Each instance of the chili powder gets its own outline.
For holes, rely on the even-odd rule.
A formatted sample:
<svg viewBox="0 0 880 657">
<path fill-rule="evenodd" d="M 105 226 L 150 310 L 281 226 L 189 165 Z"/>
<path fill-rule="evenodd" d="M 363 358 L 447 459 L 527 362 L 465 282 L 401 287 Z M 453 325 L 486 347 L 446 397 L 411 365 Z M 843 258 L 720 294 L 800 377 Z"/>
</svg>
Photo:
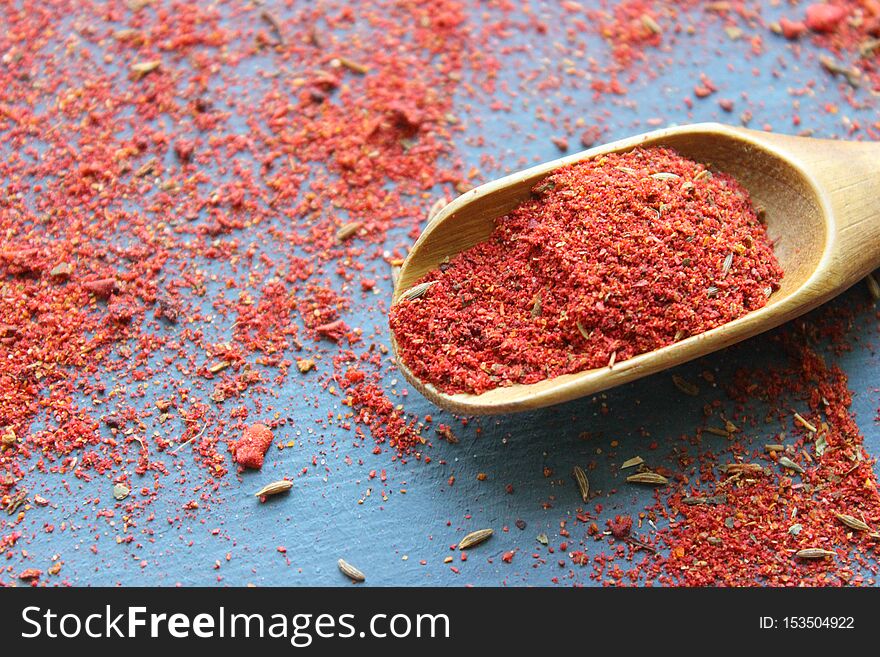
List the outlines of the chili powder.
<svg viewBox="0 0 880 657">
<path fill-rule="evenodd" d="M 758 85 L 731 86 L 715 64 L 706 64 L 720 91 L 648 117 L 649 105 L 638 106 L 640 81 L 658 86 L 672 66 L 686 72 L 707 41 L 722 46 L 732 73 L 763 70 L 792 97 L 792 124 L 831 135 L 879 138 L 872 97 L 880 90 L 878 0 L 834 0 L 848 15 L 825 33 L 806 29 L 806 5 L 676 2 L 551 3 L 525 14 L 509 3 L 418 2 L 314 3 L 32 2 L 2 3 L 0 131 L 3 135 L 0 271 L 0 546 L 5 558 L 0 584 L 170 583 L 181 574 L 167 557 L 185 550 L 188 582 L 277 582 L 278 566 L 266 554 L 292 556 L 269 535 L 262 554 L 243 538 L 244 525 L 228 520 L 240 494 L 251 504 L 255 474 L 229 478 L 227 449 L 253 417 L 271 418 L 277 447 L 266 464 L 305 478 L 325 470 L 320 495 L 338 494 L 333 478 L 368 468 L 375 503 L 410 505 L 413 496 L 393 496 L 413 470 L 400 465 L 410 456 L 434 463 L 458 498 L 470 497 L 477 473 L 459 458 L 464 446 L 492 435 L 440 413 L 462 440 L 429 440 L 431 417 L 398 386 L 385 356 L 385 335 L 368 318 L 384 316 L 389 274 L 437 196 L 503 172 L 503 146 L 524 144 L 517 166 L 527 166 L 528 141 L 553 138 L 590 146 L 602 136 L 711 116 L 720 92 L 735 98 L 739 121 L 780 128 L 785 118 Z M 848 348 L 853 317 L 836 303 L 821 321 L 797 322 L 778 334 L 793 354 L 784 369 L 740 346 L 727 354 L 761 364 L 742 373 L 731 386 L 741 431 L 726 438 L 655 434 L 643 456 L 668 444 L 669 489 L 655 489 L 656 506 L 636 515 L 623 485 L 589 510 L 576 509 L 581 497 L 539 499 L 526 479 L 505 486 L 506 493 L 563 513 L 558 531 L 548 524 L 536 547 L 531 531 L 506 548 L 546 550 L 535 579 L 629 583 L 833 585 L 875 583 L 877 541 L 840 523 L 834 512 L 852 514 L 876 527 L 880 520 L 874 463 L 850 414 L 849 396 L 863 393 L 863 382 L 811 364 L 819 336 L 837 356 Z M 761 402 L 783 413 L 794 406 L 818 427 L 827 422 L 829 449 L 811 466 L 811 437 L 795 423 L 784 453 L 807 470 L 807 479 L 775 467 L 761 423 Z M 762 462 L 776 474 L 752 482 L 721 479 L 713 468 L 728 458 Z M 661 555 L 638 549 L 598 529 L 617 512 L 633 516 L 631 539 L 654 545 Z M 518 120 L 494 138 L 483 122 L 535 111 L 546 128 Z M 801 564 L 790 552 L 812 546 L 832 547 L 839 556 Z M 726 504 L 687 506 L 678 498 L 719 495 L 715 477 L 729 491 Z M 476 583 L 487 574 L 482 552 L 461 565 L 462 577 Z M 438 542 L 417 542 L 412 563 L 433 563 Z M 771 16 L 787 11 L 796 29 L 778 36 Z M 600 413 L 623 420 L 621 396 L 610 396 Z M 213 541 L 232 541 L 221 568 L 203 528 Z M 505 566 L 511 584 L 526 579 L 523 560 Z M 552 468 L 536 463 L 538 477 L 556 492 Z M 637 109 L 642 123 L 626 124 L 621 108 Z M 687 464 L 678 450 L 706 441 Z M 302 357 L 315 365 L 306 377 L 292 367 Z M 125 501 L 112 495 L 116 482 L 132 489 Z M 776 66 L 791 53 L 801 71 Z M 563 55 L 573 62 L 563 76 L 555 65 Z M 340 242 L 339 231 L 356 223 L 361 227 Z M 254 513 L 282 513 L 284 505 L 269 505 Z M 611 461 L 593 479 L 600 491 Z M 698 75 L 682 88 L 708 84 Z M 193 538 L 175 548 L 174 534 Z"/>
<path fill-rule="evenodd" d="M 535 383 L 548 378 L 606 366 L 714 328 L 764 306 L 783 275 L 763 224 L 759 221 L 746 190 L 729 175 L 713 172 L 669 149 L 653 148 L 603 156 L 561 168 L 533 187 L 534 196 L 497 221 L 491 237 L 456 256 L 418 282 L 433 284 L 417 298 L 405 299 L 392 308 L 390 321 L 403 362 L 420 378 L 446 393 L 481 393 L 500 386 Z"/>
</svg>

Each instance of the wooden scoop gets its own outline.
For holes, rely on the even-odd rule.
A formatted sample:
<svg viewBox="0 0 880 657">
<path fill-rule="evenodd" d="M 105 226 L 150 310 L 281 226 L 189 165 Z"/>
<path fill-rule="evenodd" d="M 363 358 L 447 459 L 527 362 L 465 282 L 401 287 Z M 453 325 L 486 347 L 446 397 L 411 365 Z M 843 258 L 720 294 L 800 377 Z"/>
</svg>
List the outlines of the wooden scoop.
<svg viewBox="0 0 880 657">
<path fill-rule="evenodd" d="M 689 361 L 772 328 L 809 311 L 854 284 L 880 265 L 880 143 L 823 140 L 780 135 L 708 123 L 659 130 L 607 144 L 518 172 L 468 191 L 444 207 L 422 232 L 402 266 L 392 302 L 444 260 L 489 237 L 494 228 L 494 221 L 531 196 L 532 187 L 558 167 L 609 153 L 650 146 L 669 146 L 684 156 L 734 176 L 750 192 L 754 204 L 765 207 L 769 237 L 775 241 L 775 253 L 784 271 L 781 288 L 770 297 L 766 306 L 719 327 L 613 365 L 557 377 L 532 384 L 501 387 L 479 394 L 444 394 L 416 378 L 400 358 L 396 341 L 392 342 L 401 372 L 423 395 L 442 408 L 465 414 L 501 414 L 548 406 L 592 394 Z"/>
</svg>

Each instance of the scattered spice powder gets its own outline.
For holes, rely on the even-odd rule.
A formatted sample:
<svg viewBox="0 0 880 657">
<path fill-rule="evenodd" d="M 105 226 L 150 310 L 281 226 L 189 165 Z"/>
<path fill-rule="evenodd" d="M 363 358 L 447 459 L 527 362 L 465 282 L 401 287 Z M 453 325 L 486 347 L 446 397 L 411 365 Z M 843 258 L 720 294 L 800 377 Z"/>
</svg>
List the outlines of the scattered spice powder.
<svg viewBox="0 0 880 657">
<path fill-rule="evenodd" d="M 186 557 L 187 578 L 208 571 L 220 583 L 278 578 L 277 562 L 266 569 L 238 530 L 222 521 L 228 500 L 248 498 L 258 486 L 227 474 L 230 447 L 254 416 L 267 418 L 299 477 L 321 473 L 330 483 L 310 490 L 329 495 L 339 470 L 359 469 L 376 488 L 371 499 L 388 503 L 395 474 L 408 478 L 408 457 L 462 472 L 452 434 L 469 447 L 480 435 L 479 426 L 439 414 L 456 432 L 426 430 L 432 416 L 416 417 L 388 362 L 385 332 L 357 326 L 356 312 L 382 316 L 394 274 L 435 200 L 469 188 L 509 165 L 496 156 L 510 144 L 530 141 L 520 121 L 499 145 L 480 133 L 489 112 L 508 117 L 516 101 L 545 124 L 542 158 L 553 157 L 557 147 L 588 146 L 634 130 L 613 116 L 617 107 L 637 108 L 642 126 L 686 120 L 693 109 L 732 111 L 707 74 L 684 81 L 688 96 L 662 116 L 646 117 L 628 87 L 688 63 L 697 39 L 731 39 L 730 68 L 767 73 L 790 89 L 790 118 L 765 110 L 763 94 L 741 94 L 712 72 L 741 113 L 722 118 L 785 130 L 783 118 L 804 129 L 878 140 L 873 96 L 880 92 L 880 8 L 874 0 L 823 2 L 844 19 L 824 21 L 804 5 L 789 4 L 777 30 L 759 3 L 633 0 L 551 4 L 526 16 L 511 5 L 443 0 L 346 4 L 125 2 L 0 2 L 0 133 L 0 181 L 0 439 L 0 585 L 154 582 L 167 575 L 167 537 L 190 534 L 196 551 L 206 544 L 198 532 L 209 526 L 211 540 L 232 541 L 224 559 Z M 846 377 L 812 342 L 821 334 L 835 354 L 847 349 L 852 316 L 839 304 L 772 337 L 788 354 L 788 365 L 751 367 L 719 385 L 737 406 L 739 433 L 726 430 L 713 447 L 699 431 L 678 441 L 670 437 L 669 486 L 646 489 L 657 502 L 636 513 L 626 547 L 603 536 L 598 525 L 628 506 L 597 473 L 590 509 L 576 493 L 540 502 L 563 511 L 557 527 L 533 519 L 538 542 L 518 531 L 547 581 L 716 585 L 854 585 L 874 583 L 880 507 L 873 462 L 851 413 Z M 788 434 L 775 437 L 759 426 L 768 405 Z M 462 577 L 483 575 L 482 560 L 461 552 Z M 554 309 L 544 293 L 522 297 L 530 315 L 541 298 L 539 319 Z M 666 438 L 635 447 L 656 465 Z M 793 477 L 774 464 L 782 452 L 806 471 Z M 755 462 L 759 471 L 723 472 L 723 461 Z M 815 435 L 790 419 L 795 407 L 818 429 Z M 512 560 L 511 535 L 499 531 L 499 553 Z M 266 552 L 292 566 L 292 555 L 281 545 Z M 788 50 L 798 58 L 800 73 L 781 67 Z M 826 550 L 835 556 L 798 559 L 801 550 Z M 101 495 L 83 502 L 82 490 L 91 481 Z M 710 413 L 718 401 L 701 385 Z M 738 276 L 736 255 L 724 280 Z M 506 493 L 529 494 L 527 481 Z M 773 61 L 761 55 L 772 39 Z M 450 530 L 450 543 L 469 530 Z M 684 447 L 704 446 L 686 459 Z M 728 255 L 718 253 L 719 277 Z M 210 375 L 212 363 L 230 364 Z M 558 483 L 548 466 L 546 484 Z"/>
<path fill-rule="evenodd" d="M 863 438 L 849 410 L 853 396 L 847 387 L 847 377 L 839 367 L 827 365 L 820 354 L 802 343 L 801 332 L 787 327 L 776 338 L 788 356 L 788 364 L 781 368 L 741 368 L 728 388 L 733 399 L 745 404 L 755 395 L 779 409 L 779 417 L 786 417 L 785 403 L 793 396 L 824 416 L 823 427 L 829 445 L 836 446 L 815 457 L 800 476 L 804 485 L 795 483 L 789 473 L 780 471 L 749 478 L 745 474 L 722 489 L 728 494 L 715 507 L 682 505 L 682 492 L 674 491 L 651 510 L 659 516 L 675 519 L 668 529 L 658 532 L 656 539 L 669 548 L 669 557 L 644 566 L 644 574 L 666 584 L 751 586 L 756 585 L 788 586 L 797 585 L 820 586 L 856 585 L 867 580 L 855 570 L 860 567 L 876 573 L 875 544 L 864 528 L 880 521 L 880 496 L 871 460 L 862 447 Z M 711 474 L 718 456 L 707 454 L 697 464 L 706 495 L 721 490 L 721 485 Z M 804 429 L 791 449 L 812 451 L 813 433 Z M 734 452 L 750 451 L 748 439 L 743 437 L 727 447 Z M 720 543 L 705 540 L 707 536 L 720 538 Z M 795 524 L 799 525 L 796 533 L 788 530 Z M 796 512 L 797 523 L 791 519 Z"/>
<path fill-rule="evenodd" d="M 706 168 L 667 149 L 653 148 L 603 156 L 561 168 L 535 186 L 534 197 L 498 220 L 490 238 L 453 257 L 443 268 L 428 273 L 418 285 L 420 295 L 407 294 L 391 309 L 390 322 L 403 360 L 415 375 L 446 393 L 480 393 L 499 386 L 532 382 L 609 365 L 676 342 L 678 335 L 697 335 L 764 306 L 782 276 L 764 227 L 757 218 L 747 192 L 729 175 L 705 176 Z"/>
</svg>

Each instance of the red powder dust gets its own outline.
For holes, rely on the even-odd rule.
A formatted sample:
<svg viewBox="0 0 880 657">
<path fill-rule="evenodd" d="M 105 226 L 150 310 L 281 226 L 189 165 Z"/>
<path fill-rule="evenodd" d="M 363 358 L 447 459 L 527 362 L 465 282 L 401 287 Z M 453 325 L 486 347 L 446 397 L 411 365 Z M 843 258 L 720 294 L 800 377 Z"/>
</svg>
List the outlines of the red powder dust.
<svg viewBox="0 0 880 657">
<path fill-rule="evenodd" d="M 499 467 L 530 453 L 492 457 L 497 435 L 545 434 L 506 417 L 489 424 L 436 412 L 403 385 L 388 357 L 385 319 L 392 280 L 429 210 L 468 188 L 556 153 L 664 125 L 713 118 L 781 132 L 880 140 L 875 98 L 880 92 L 880 1 L 834 0 L 822 6 L 846 9 L 840 22 L 806 21 L 811 4 L 625 0 L 539 4 L 433 0 L 341 2 L 21 1 L 0 3 L 0 131 L 3 135 L 0 174 L 0 541 L 0 587 L 192 583 L 230 585 L 277 583 L 282 567 L 310 579 L 310 561 L 335 569 L 333 551 L 300 554 L 273 530 L 320 498 L 336 500 L 297 530 L 326 532 L 327 520 L 395 526 L 426 582 L 436 582 L 456 528 L 432 514 L 416 525 L 396 527 L 429 497 L 474 528 L 495 525 L 501 544 L 461 555 L 460 583 L 860 585 L 876 583 L 880 505 L 868 426 L 856 427 L 849 397 L 864 394 L 864 375 L 847 382 L 832 356 L 853 347 L 845 369 L 873 364 L 852 319 L 874 319 L 876 309 L 801 319 L 778 334 L 791 363 L 779 365 L 743 345 L 706 363 L 750 362 L 743 374 L 700 384 L 705 416 L 677 439 L 678 425 L 690 417 L 680 398 L 670 397 L 676 422 L 620 455 L 606 448 L 589 471 L 599 504 L 583 505 L 572 481 L 563 492 L 550 465 L 535 457 L 534 473 L 553 495 Z M 270 417 L 274 445 L 263 455 L 275 479 L 312 480 L 296 496 L 259 506 L 252 477 L 227 476 L 243 428 Z M 613 490 L 607 475 L 636 451 L 671 480 L 642 509 L 622 471 Z M 625 393 L 596 402 L 616 435 L 633 424 Z M 494 490 L 523 510 L 511 533 L 485 513 Z M 360 545 L 365 562 L 389 549 L 380 531 Z M 633 519 L 625 539 L 603 531 L 617 512 Z M 762 473 L 739 474 L 726 470 L 729 461 L 763 464 Z M 799 559 L 797 550 L 819 547 L 837 554 L 817 560 Z M 723 438 L 700 428 L 725 429 L 725 414 L 741 429 Z M 821 439 L 791 419 L 794 407 L 821 432 Z M 786 434 L 778 437 L 764 423 L 767 404 Z M 872 532 L 853 530 L 836 513 L 864 520 Z M 677 89 L 675 93 L 654 104 L 650 89 Z M 261 541 L 249 541 L 251 521 L 262 523 Z M 347 494 L 356 480 L 367 486 L 359 500 Z M 781 464 L 782 455 L 803 467 L 803 475 Z M 248 523 L 229 510 L 253 507 Z M 463 450 L 488 459 L 467 466 Z M 765 452 L 766 441 L 785 444 L 782 452 Z M 597 427 L 576 411 L 569 422 Z M 411 460 L 432 467 L 426 479 Z"/>
<path fill-rule="evenodd" d="M 249 426 L 245 429 L 241 438 L 233 447 L 235 461 L 246 468 L 258 469 L 262 468 L 265 454 L 273 442 L 273 435 L 269 428 L 262 424 L 258 423 Z"/>
<path fill-rule="evenodd" d="M 534 383 L 544 379 L 608 365 L 709 330 L 764 306 L 782 275 L 764 228 L 758 219 L 747 192 L 730 176 L 714 173 L 668 149 L 649 149 L 609 155 L 558 169 L 534 188 L 534 197 L 499 219 L 490 238 L 459 254 L 420 281 L 433 283 L 421 296 L 396 304 L 389 318 L 403 362 L 420 378 L 447 393 L 480 393 L 499 386 Z"/>
<path fill-rule="evenodd" d="M 691 479 L 690 496 L 716 496 L 718 506 L 682 504 L 683 494 L 673 493 L 655 509 L 670 520 L 669 529 L 657 534 L 669 548 L 669 557 L 654 564 L 660 583 L 668 585 L 711 586 L 793 586 L 839 586 L 864 584 L 862 569 L 876 573 L 876 531 L 855 531 L 842 520 L 842 513 L 875 527 L 880 519 L 880 501 L 872 458 L 864 449 L 864 438 L 851 413 L 852 393 L 848 388 L 846 374 L 836 365 L 827 365 L 823 356 L 803 344 L 801 336 L 791 330 L 781 335 L 778 347 L 788 355 L 788 366 L 780 368 L 741 368 L 728 390 L 734 398 L 746 402 L 753 394 L 768 399 L 789 427 L 782 451 L 751 455 L 750 460 L 763 468 L 747 475 L 722 471 L 715 462 L 716 456 L 708 453 L 696 464 L 700 475 Z M 787 415 L 783 399 L 792 394 L 816 433 Z M 798 551 L 817 547 L 825 548 L 834 555 L 816 560 L 797 557 Z M 750 454 L 740 440 L 735 440 L 730 449 Z M 800 466 L 803 473 L 784 465 L 793 462 Z"/>
</svg>

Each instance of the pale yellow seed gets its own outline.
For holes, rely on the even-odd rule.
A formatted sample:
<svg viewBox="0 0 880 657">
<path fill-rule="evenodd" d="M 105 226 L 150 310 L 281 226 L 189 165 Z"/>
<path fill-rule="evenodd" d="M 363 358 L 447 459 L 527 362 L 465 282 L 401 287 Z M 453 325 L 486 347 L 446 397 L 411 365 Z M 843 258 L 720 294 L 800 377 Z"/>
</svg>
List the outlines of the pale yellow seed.
<svg viewBox="0 0 880 657">
<path fill-rule="evenodd" d="M 850 515 L 837 513 L 836 518 L 845 525 L 855 530 L 869 532 L 871 529 L 866 523 L 861 520 Z"/>
<path fill-rule="evenodd" d="M 143 76 L 159 68 L 161 64 L 161 60 L 150 60 L 152 61 L 137 62 L 131 65 L 131 69 L 133 73 L 137 74 L 138 77 Z"/>
<path fill-rule="evenodd" d="M 722 264 L 722 268 L 721 275 L 722 278 L 726 277 L 730 270 L 732 266 L 734 254 L 733 252 L 730 252 L 725 258 Z"/>
<path fill-rule="evenodd" d="M 664 485 L 668 483 L 668 479 L 660 474 L 651 472 L 643 472 L 631 475 L 626 478 L 626 481 L 630 483 L 637 483 L 655 485 Z"/>
<path fill-rule="evenodd" d="M 723 466 L 727 474 L 740 473 L 759 473 L 763 472 L 763 467 L 761 464 L 753 463 L 734 463 Z"/>
<path fill-rule="evenodd" d="M 414 286 L 401 294 L 399 301 L 411 301 L 419 298 L 423 296 L 431 286 L 435 285 L 438 281 L 429 281 Z"/>
<path fill-rule="evenodd" d="M 818 559 L 826 557 L 835 556 L 835 552 L 819 548 L 806 548 L 796 552 L 796 557 L 804 559 Z"/>
<path fill-rule="evenodd" d="M 355 582 L 363 582 L 366 578 L 364 573 L 341 558 L 338 561 L 339 570 L 345 575 Z"/>
<path fill-rule="evenodd" d="M 355 61 L 342 57 L 332 59 L 330 63 L 333 67 L 339 67 L 341 66 L 355 73 L 362 75 L 368 73 L 370 69 L 367 66 Z"/>
<path fill-rule="evenodd" d="M 627 460 L 621 465 L 621 469 L 625 469 L 638 466 L 644 463 L 644 460 L 640 456 L 636 456 Z"/>
<path fill-rule="evenodd" d="M 267 496 L 279 494 L 287 491 L 291 489 L 294 484 L 288 480 L 280 480 L 266 485 L 254 494 L 257 497 Z"/>
<path fill-rule="evenodd" d="M 583 502 L 588 503 L 590 487 L 588 478 L 584 471 L 581 467 L 576 465 L 573 469 L 573 475 L 577 484 Z"/>
<path fill-rule="evenodd" d="M 653 17 L 648 14 L 643 14 L 640 18 L 642 25 L 653 34 L 661 34 L 662 30 L 661 26 L 659 25 Z"/>
<path fill-rule="evenodd" d="M 347 223 L 342 226 L 336 231 L 335 239 L 339 244 L 354 235 L 355 235 L 362 225 L 362 222 L 356 221 Z"/>
<path fill-rule="evenodd" d="M 113 32 L 112 37 L 119 41 L 126 41 L 131 40 L 141 35 L 137 30 L 133 29 L 122 29 Z"/>
<path fill-rule="evenodd" d="M 494 530 L 490 528 L 475 531 L 468 534 L 459 542 L 458 546 L 460 550 L 468 549 L 484 542 L 494 534 Z"/>
</svg>

